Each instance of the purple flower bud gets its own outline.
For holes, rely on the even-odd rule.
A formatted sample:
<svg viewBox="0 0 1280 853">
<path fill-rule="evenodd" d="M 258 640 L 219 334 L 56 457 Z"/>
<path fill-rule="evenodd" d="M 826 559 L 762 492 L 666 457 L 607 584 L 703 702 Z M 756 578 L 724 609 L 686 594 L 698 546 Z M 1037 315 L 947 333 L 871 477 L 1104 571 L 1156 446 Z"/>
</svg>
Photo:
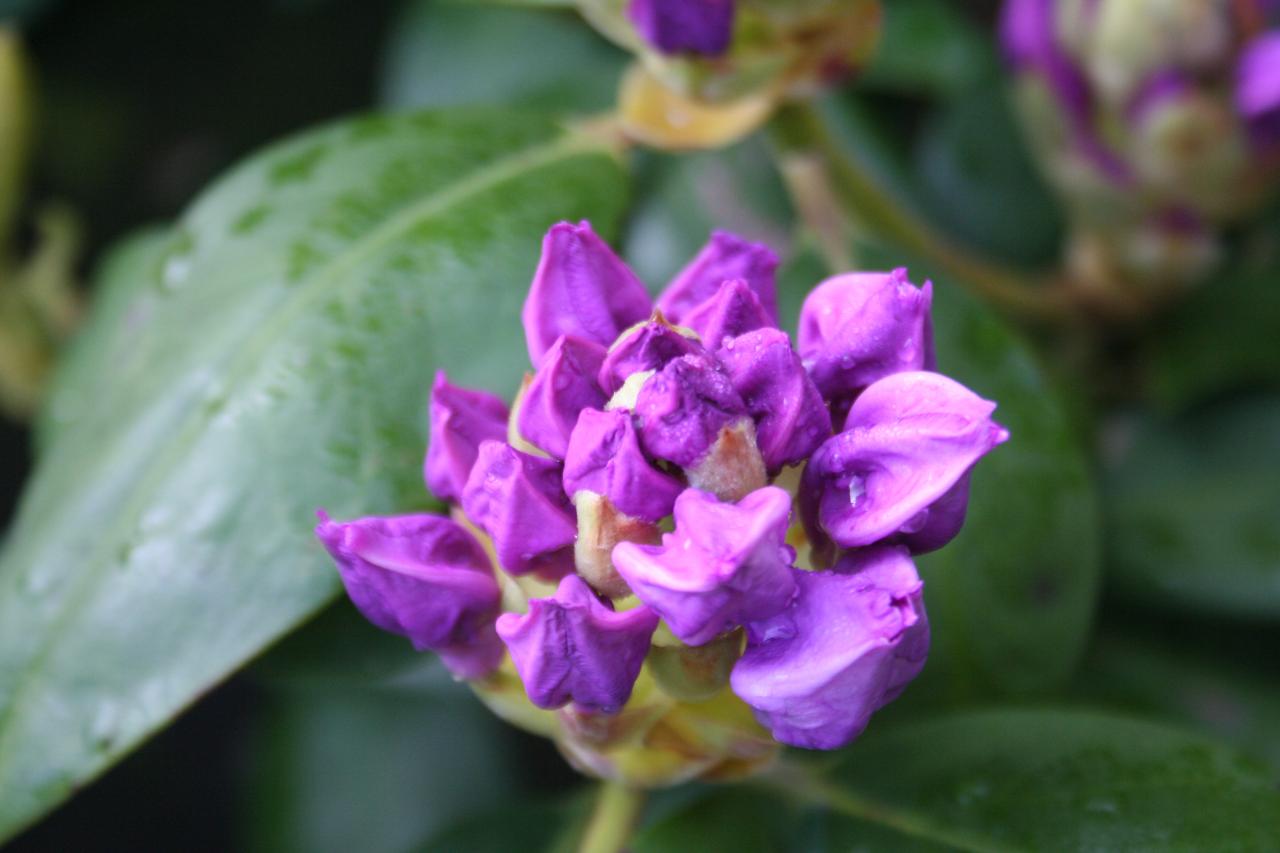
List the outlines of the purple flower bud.
<svg viewBox="0 0 1280 853">
<path fill-rule="evenodd" d="M 643 284 L 611 248 L 594 233 L 586 221 L 576 225 L 564 221 L 552 227 L 544 238 L 541 258 L 522 312 L 531 362 L 536 365 L 558 337 L 563 334 L 574 335 L 606 346 L 613 342 L 621 331 L 645 319 L 651 313 L 651 303 Z"/>
<path fill-rule="evenodd" d="M 1268 149 L 1280 147 L 1280 30 L 1272 30 L 1257 37 L 1244 49 L 1238 61 L 1236 76 L 1236 105 L 1250 130 L 1251 136 L 1258 147 Z"/>
<path fill-rule="evenodd" d="M 713 296 L 688 312 L 683 321 L 684 325 L 698 333 L 707 348 L 713 350 L 723 345 L 725 339 L 735 337 L 757 329 L 776 327 L 776 319 L 765 310 L 758 297 L 742 279 L 734 279 L 723 282 Z"/>
<path fill-rule="evenodd" d="M 612 554 L 615 567 L 637 596 L 665 619 L 673 634 L 688 645 L 704 645 L 723 632 L 752 620 L 767 619 L 787 606 L 796 590 L 790 568 L 796 554 L 785 542 L 791 508 L 790 495 L 780 488 L 767 486 L 746 496 L 736 504 L 720 503 L 713 495 L 694 489 L 685 490 L 675 502 L 675 533 L 664 535 L 662 546 L 647 546 L 626 542 L 616 545 Z"/>
<path fill-rule="evenodd" d="M 656 522 L 670 514 L 677 496 L 683 488 L 679 481 L 653 467 L 643 454 L 629 413 L 622 411 L 602 411 L 587 409 L 582 411 L 570 438 L 563 474 L 564 491 L 571 497 L 579 491 L 585 490 L 607 497 L 618 510 L 630 516 Z"/>
<path fill-rule="evenodd" d="M 497 633 L 506 644 L 532 703 L 543 708 L 557 708 L 571 701 L 583 711 L 614 714 L 629 700 L 659 618 L 645 606 L 617 613 L 600 601 L 582 579 L 572 574 L 562 579 L 554 597 L 530 600 L 528 614 L 505 613 L 497 621 Z"/>
<path fill-rule="evenodd" d="M 593 342 L 563 334 L 547 351 L 520 403 L 517 418 L 519 434 L 548 454 L 560 459 L 565 457 L 571 432 L 581 410 L 602 407 L 608 399 L 595 380 L 605 358 L 605 348 Z"/>
<path fill-rule="evenodd" d="M 714 444 L 723 428 L 746 416 L 746 407 L 727 376 L 710 357 L 703 355 L 686 355 L 669 363 L 645 382 L 637 397 L 635 411 L 642 445 L 649 454 L 686 468 L 694 466 Z"/>
<path fill-rule="evenodd" d="M 1067 110 L 1069 116 L 1078 121 L 1086 121 L 1090 111 L 1090 97 L 1088 83 L 1078 67 L 1070 59 L 1059 42 L 1055 19 L 1055 0 L 1008 0 L 1003 8 L 1000 23 L 1000 37 L 1007 59 L 1018 71 L 1029 71 L 1042 75 L 1051 91 Z"/>
<path fill-rule="evenodd" d="M 462 526 L 446 518 L 429 514 L 383 518 L 371 517 L 348 522 L 334 522 L 321 510 L 316 534 L 333 557 L 349 597 L 364 616 L 381 629 L 408 637 L 417 650 L 431 649 L 439 653 L 447 667 L 459 678 L 478 678 L 497 668 L 503 649 L 493 629 L 501 595 L 488 557 L 479 542 Z"/>
<path fill-rule="evenodd" d="M 644 40 L 661 53 L 667 54 L 692 53 L 707 56 L 718 56 L 728 49 L 732 38 L 736 0 L 629 0 L 627 14 Z"/>
<path fill-rule="evenodd" d="M 675 358 L 703 351 L 698 341 L 683 334 L 659 315 L 624 332 L 610 348 L 598 373 L 598 382 L 607 395 L 612 395 L 620 389 L 628 377 L 636 373 L 660 369 Z"/>
<path fill-rule="evenodd" d="M 844 431 L 825 442 L 811 458 L 805 472 L 800 495 L 802 517 L 815 547 L 820 547 L 827 535 L 842 547 L 867 546 L 898 534 L 916 534 L 929 549 L 939 547 L 958 531 L 966 502 L 963 494 L 947 494 L 982 456 L 1008 438 L 1008 432 L 989 418 L 995 406 L 954 381 L 935 373 L 911 372 L 892 375 L 871 385 L 857 398 L 849 412 Z M 931 516 L 935 505 L 944 497 L 950 498 L 937 508 L 943 517 L 935 524 Z"/>
<path fill-rule="evenodd" d="M 672 322 L 681 324 L 689 312 L 713 297 L 726 280 L 743 280 L 754 291 L 766 313 L 776 326 L 778 314 L 775 275 L 779 261 L 775 253 L 765 245 L 750 242 L 728 232 L 714 231 L 705 246 L 668 285 L 658 298 L 657 307 Z"/>
<path fill-rule="evenodd" d="M 573 569 L 572 548 L 576 534 L 576 522 L 573 510 L 561 486 L 561 472 L 559 463 L 520 452 L 500 441 L 486 441 L 480 445 L 478 458 L 462 494 L 462 507 L 468 518 L 491 537 L 500 565 L 511 574 L 538 572 L 544 575 L 557 576 Z"/>
<path fill-rule="evenodd" d="M 904 548 L 883 547 L 846 555 L 835 571 L 793 572 L 798 589 L 793 605 L 771 619 L 747 624 L 748 646 L 731 673 L 732 691 L 755 709 L 757 717 L 780 742 L 809 749 L 834 749 L 848 744 L 864 730 L 872 714 L 899 695 L 922 668 L 930 645 L 928 624 L 922 601 L 922 583 Z"/>
<path fill-rule="evenodd" d="M 448 383 L 445 371 L 437 371 L 430 397 L 430 437 L 424 468 L 424 476 L 428 487 L 438 498 L 457 503 L 476 459 L 479 444 L 486 440 L 500 440 L 506 436 L 508 413 L 505 403 L 496 396 L 484 391 L 465 389 Z"/>
<path fill-rule="evenodd" d="M 783 466 L 796 464 L 808 457 L 831 436 L 832 427 L 830 415 L 819 391 L 805 370 L 786 333 L 778 329 L 763 328 L 726 341 L 716 355 L 755 422 L 757 444 L 768 472 L 777 473 Z"/>
<path fill-rule="evenodd" d="M 810 293 L 801 308 L 796 347 L 808 371 L 825 398 L 850 397 L 880 378 L 895 373 L 922 369 L 932 345 L 927 336 L 932 290 L 929 283 L 918 289 L 908 281 L 905 268 L 888 273 L 851 273 L 827 279 Z"/>
</svg>

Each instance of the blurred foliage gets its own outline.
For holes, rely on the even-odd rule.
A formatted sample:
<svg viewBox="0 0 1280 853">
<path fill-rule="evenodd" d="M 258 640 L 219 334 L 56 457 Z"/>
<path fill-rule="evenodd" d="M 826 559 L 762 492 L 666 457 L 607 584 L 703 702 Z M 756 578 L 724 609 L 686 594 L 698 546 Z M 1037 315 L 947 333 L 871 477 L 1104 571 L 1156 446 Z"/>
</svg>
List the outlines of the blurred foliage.
<svg viewBox="0 0 1280 853">
<path fill-rule="evenodd" d="M 418 478 L 428 377 L 437 364 L 507 393 L 524 358 L 516 339 L 474 340 L 471 324 L 513 325 L 543 227 L 555 218 L 588 217 L 612 235 L 655 291 L 720 226 L 781 250 L 783 317 L 792 324 L 805 291 L 830 272 L 831 240 L 805 226 L 777 147 L 762 133 L 722 151 L 683 156 L 630 151 L 626 180 L 602 141 L 564 135 L 545 115 L 594 115 L 610 108 L 626 58 L 555 1 L 352 3 L 329 0 L 185 5 L 129 0 L 120 4 L 0 3 L 29 37 L 44 111 L 28 198 L 69 198 L 88 224 L 91 253 L 145 223 L 171 219 L 214 174 L 263 142 L 359 107 L 447 109 L 430 119 L 352 120 L 274 146 L 217 181 L 177 223 L 152 227 L 118 245 L 97 265 L 93 319 L 64 363 L 36 430 L 42 465 L 0 566 L 0 824 L 11 829 L 51 807 L 331 598 L 336 584 L 307 538 L 311 507 L 324 499 L 346 514 L 426 505 Z M 1091 328 L 1092 360 L 1035 328 L 1029 341 L 964 292 L 966 283 L 857 229 L 842 250 L 865 266 L 909 265 L 914 281 L 934 280 L 940 365 L 992 400 L 1015 438 L 983 464 L 963 536 L 923 562 L 935 647 L 924 676 L 846 752 L 803 760 L 749 787 L 687 787 L 656 796 L 639 831 L 636 850 L 1263 849 L 1279 833 L 1280 685 L 1274 653 L 1280 569 L 1280 407 L 1280 248 L 1275 214 L 1232 235 L 1225 271 L 1145 329 Z M 141 848 L 315 850 L 572 850 L 591 801 L 550 746 L 505 727 L 402 640 L 374 632 L 342 601 L 257 659 L 241 677 L 57 816 L 16 842 L 15 849 Z M 1064 222 L 1013 125 L 990 28 L 995 1 L 888 0 L 881 53 L 857 83 L 821 99 L 822 120 L 895 200 L 955 244 L 1017 267 L 1049 267 L 1058 260 Z M 187 813 L 222 832 L 198 842 L 181 816 Z M 172 816 L 147 829 L 112 820 L 151 813 Z"/>
</svg>

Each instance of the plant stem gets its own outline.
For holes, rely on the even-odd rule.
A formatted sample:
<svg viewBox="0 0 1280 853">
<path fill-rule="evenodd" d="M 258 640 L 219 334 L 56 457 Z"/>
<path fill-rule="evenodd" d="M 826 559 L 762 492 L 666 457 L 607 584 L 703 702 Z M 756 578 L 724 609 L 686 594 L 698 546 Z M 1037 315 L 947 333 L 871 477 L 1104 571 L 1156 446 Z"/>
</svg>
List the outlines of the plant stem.
<svg viewBox="0 0 1280 853">
<path fill-rule="evenodd" d="M 891 196 L 854 153 L 837 144 L 820 113 L 809 103 L 795 102 L 780 108 L 769 128 L 781 159 L 782 169 L 799 211 L 816 234 L 826 259 L 837 269 L 844 269 L 850 255 L 846 246 L 859 230 L 879 235 L 932 262 L 979 297 L 1019 319 L 1061 321 L 1071 318 L 1076 307 L 1065 287 L 1054 279 L 1029 287 L 1026 277 L 977 257 L 948 241 Z"/>
<path fill-rule="evenodd" d="M 585 828 L 578 853 L 619 853 L 624 850 L 642 810 L 645 800 L 645 792 L 614 781 L 603 781 L 600 785 L 598 796 Z"/>
</svg>

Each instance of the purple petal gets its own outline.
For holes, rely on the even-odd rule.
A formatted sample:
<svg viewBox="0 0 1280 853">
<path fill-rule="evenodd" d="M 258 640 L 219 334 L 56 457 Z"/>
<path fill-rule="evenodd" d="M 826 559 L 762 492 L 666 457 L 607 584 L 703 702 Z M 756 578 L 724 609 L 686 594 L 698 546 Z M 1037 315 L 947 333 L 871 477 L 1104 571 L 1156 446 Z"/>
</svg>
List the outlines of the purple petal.
<svg viewBox="0 0 1280 853">
<path fill-rule="evenodd" d="M 697 333 L 707 348 L 713 350 L 723 345 L 725 339 L 735 337 L 757 329 L 776 327 L 776 321 L 763 306 L 759 298 L 742 279 L 724 281 L 713 296 L 691 310 L 683 319 L 683 324 Z"/>
<path fill-rule="evenodd" d="M 725 373 L 712 359 L 703 355 L 688 355 L 672 361 L 646 381 L 639 392 L 634 411 L 643 448 L 651 455 L 687 468 L 695 465 L 714 444 L 723 428 L 746 416 L 746 407 Z"/>
<path fill-rule="evenodd" d="M 751 242 L 727 232 L 714 231 L 706 245 L 667 286 L 658 298 L 657 307 L 672 323 L 682 323 L 689 312 L 713 297 L 726 280 L 743 280 L 754 291 L 766 313 L 776 326 L 778 314 L 775 275 L 779 261 L 775 253 L 765 245 Z"/>
<path fill-rule="evenodd" d="M 784 466 L 797 464 L 808 457 L 831 436 L 832 426 L 829 412 L 818 389 L 805 370 L 786 333 L 778 329 L 764 328 L 728 340 L 715 355 L 728 374 L 734 388 L 741 396 L 756 425 L 757 443 L 768 471 L 774 474 Z"/>
<path fill-rule="evenodd" d="M 613 550 L 614 565 L 636 595 L 665 619 L 673 634 L 690 646 L 703 645 L 728 630 L 751 620 L 768 618 L 786 607 L 795 591 L 790 569 L 795 552 L 784 543 L 792 504 L 788 492 L 769 485 L 754 492 L 735 504 L 721 503 L 708 493 L 693 489 L 683 492 L 674 504 L 675 532 L 663 536 L 662 546 L 647 546 L 629 542 L 619 543 Z"/>
<path fill-rule="evenodd" d="M 581 710 L 613 714 L 627 703 L 647 652 L 659 618 L 645 606 L 617 613 L 600 601 L 581 578 L 570 574 L 561 580 L 554 597 L 530 600 L 528 614 L 505 613 L 497 620 L 497 633 L 506 644 L 532 703 L 543 708 L 557 708 L 571 701 Z"/>
<path fill-rule="evenodd" d="M 801 310 L 796 348 L 815 383 L 825 398 L 850 397 L 885 375 L 922 369 L 932 344 L 927 337 L 932 290 L 929 283 L 918 289 L 908 281 L 905 268 L 888 273 L 851 273 L 826 280 L 808 295 Z"/>
<path fill-rule="evenodd" d="M 1238 61 L 1236 76 L 1236 106 L 1249 128 L 1255 144 L 1264 149 L 1280 148 L 1280 30 L 1272 30 L 1257 37 L 1245 47 Z"/>
<path fill-rule="evenodd" d="M 565 335 L 557 339 L 545 355 L 519 406 L 517 425 L 521 435 L 546 453 L 560 459 L 565 457 L 570 435 L 581 411 L 588 408 L 600 408 L 608 399 L 597 383 L 596 377 L 605 359 L 605 348 L 593 342 Z"/>
<path fill-rule="evenodd" d="M 460 678 L 478 678 L 495 669 L 501 659 L 502 647 L 493 629 L 501 595 L 488 557 L 479 542 L 460 525 L 444 517 L 432 515 L 364 518 L 349 522 L 334 522 L 321 510 L 316 534 L 335 560 L 348 595 L 362 614 L 379 628 L 410 638 L 415 648 L 437 650 L 450 670 Z"/>
<path fill-rule="evenodd" d="M 445 371 L 437 371 L 430 397 L 430 429 L 428 449 L 424 465 L 424 476 L 427 486 L 438 498 L 457 503 L 476 459 L 479 444 L 486 440 L 500 440 L 506 436 L 508 413 L 505 403 L 495 395 L 483 391 L 466 389 L 448 383 Z"/>
<path fill-rule="evenodd" d="M 731 673 L 731 687 L 736 694 L 755 709 L 757 717 L 782 743 L 810 749 L 834 749 L 848 744 L 862 732 L 874 712 L 898 696 L 923 667 L 929 644 L 929 630 L 922 599 L 922 584 L 911 560 L 902 548 L 883 547 L 847 555 L 835 571 L 793 571 L 798 591 L 792 606 L 772 619 L 748 624 L 748 648 Z"/>
<path fill-rule="evenodd" d="M 659 315 L 624 332 L 610 348 L 598 373 L 598 382 L 608 395 L 612 395 L 620 389 L 628 377 L 641 372 L 660 369 L 675 358 L 704 351 L 698 341 L 684 335 Z"/>
<path fill-rule="evenodd" d="M 572 508 L 562 489 L 560 464 L 521 452 L 500 441 L 486 441 L 479 447 L 479 455 L 462 495 L 462 507 L 469 519 L 491 537 L 500 565 L 511 574 L 539 573 L 553 577 L 573 569 L 572 547 L 576 534 L 576 519 Z"/>
<path fill-rule="evenodd" d="M 995 406 L 954 381 L 933 372 L 897 373 L 870 386 L 853 404 L 843 432 L 826 441 L 810 460 L 801 487 L 801 515 L 815 545 L 828 536 L 844 548 L 870 545 L 895 535 L 927 533 L 922 541 L 938 548 L 940 532 L 955 532 L 954 523 L 931 525 L 929 513 L 983 455 L 1008 438 L 1008 432 L 989 418 Z M 962 496 L 953 495 L 938 510 L 948 518 L 963 517 Z"/>
<path fill-rule="evenodd" d="M 691 53 L 707 56 L 718 56 L 727 50 L 731 42 L 734 22 L 735 0 L 629 0 L 627 14 L 644 40 L 661 53 L 668 54 Z"/>
<path fill-rule="evenodd" d="M 567 333 L 608 347 L 621 331 L 645 319 L 651 312 L 650 300 L 643 285 L 631 270 L 591 228 L 585 221 L 575 225 L 564 221 L 552 227 L 544 238 L 541 258 L 522 312 L 522 316 L 531 362 L 537 365 L 558 337 Z"/>
<path fill-rule="evenodd" d="M 653 467 L 643 455 L 629 412 L 607 411 L 583 410 L 570 438 L 563 474 L 564 491 L 571 497 L 581 489 L 606 496 L 618 510 L 630 516 L 656 522 L 670 514 L 677 495 L 684 489 L 679 481 Z"/>
</svg>

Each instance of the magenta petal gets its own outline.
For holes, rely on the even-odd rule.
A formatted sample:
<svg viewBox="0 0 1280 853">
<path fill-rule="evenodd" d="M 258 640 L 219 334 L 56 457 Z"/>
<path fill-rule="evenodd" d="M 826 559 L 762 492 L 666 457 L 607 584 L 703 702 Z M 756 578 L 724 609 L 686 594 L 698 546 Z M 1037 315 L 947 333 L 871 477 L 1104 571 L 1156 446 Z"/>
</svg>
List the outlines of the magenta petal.
<svg viewBox="0 0 1280 853">
<path fill-rule="evenodd" d="M 828 279 L 813 290 L 805 300 L 800 315 L 796 348 L 815 383 L 827 399 L 853 396 L 879 378 L 898 372 L 923 369 L 932 344 L 927 335 L 932 291 L 929 283 L 918 289 L 907 280 L 905 268 L 888 273 L 851 273 Z"/>
<path fill-rule="evenodd" d="M 671 322 L 683 324 L 688 313 L 713 297 L 726 280 L 743 280 L 757 296 L 768 317 L 776 324 L 778 316 L 775 275 L 778 264 L 777 255 L 765 245 L 751 242 L 727 232 L 714 231 L 706 245 L 667 286 L 658 298 L 657 307 Z"/>
<path fill-rule="evenodd" d="M 564 491 L 571 497 L 582 489 L 606 496 L 618 510 L 630 516 L 656 522 L 670 514 L 676 498 L 684 487 L 679 481 L 653 467 L 643 455 L 629 412 L 607 411 L 583 410 L 570 439 L 563 474 Z"/>
<path fill-rule="evenodd" d="M 486 441 L 480 446 L 478 459 L 462 494 L 462 507 L 469 519 L 491 537 L 500 565 L 513 575 L 537 571 L 554 576 L 573 569 L 572 547 L 576 536 L 576 516 L 562 488 L 560 465 L 556 462 L 526 454 L 498 441 Z"/>
<path fill-rule="evenodd" d="M 545 355 L 519 406 L 517 426 L 521 435 L 540 449 L 557 458 L 564 459 L 570 435 L 582 409 L 602 407 L 608 399 L 595 380 L 606 354 L 604 346 L 586 340 L 566 335 L 559 337 Z"/>
<path fill-rule="evenodd" d="M 779 329 L 764 328 L 727 340 L 716 356 L 755 421 L 757 442 L 768 471 L 774 474 L 783 467 L 803 461 L 831 436 L 832 426 L 829 412 L 820 393 L 793 350 L 787 335 Z"/>
<path fill-rule="evenodd" d="M 731 43 L 734 22 L 735 0 L 629 0 L 627 14 L 644 40 L 661 53 L 668 54 L 690 53 L 708 56 L 717 56 L 724 53 Z"/>
<path fill-rule="evenodd" d="M 722 503 L 710 494 L 689 488 L 674 502 L 675 532 L 663 536 L 662 546 L 647 546 L 625 541 L 615 546 L 612 554 L 614 565 L 636 595 L 664 619 L 674 635 L 689 645 L 703 645 L 726 631 L 752 620 L 769 618 L 787 606 L 795 591 L 790 569 L 795 553 L 784 543 L 791 509 L 790 495 L 780 488 L 769 486 L 751 493 L 736 504 Z"/>
<path fill-rule="evenodd" d="M 707 348 L 713 350 L 723 345 L 725 340 L 758 329 L 776 327 L 776 321 L 763 306 L 755 292 L 741 278 L 723 282 L 713 296 L 691 310 L 682 320 L 682 324 L 698 333 Z"/>
<path fill-rule="evenodd" d="M 424 478 L 429 489 L 440 499 L 457 502 L 476 459 L 478 447 L 482 441 L 505 438 L 507 430 L 508 409 L 500 398 L 487 392 L 462 388 L 448 383 L 445 371 L 437 371 L 430 395 L 430 429 L 428 449 L 424 465 Z"/>
<path fill-rule="evenodd" d="M 541 258 L 522 312 L 522 316 L 531 362 L 536 366 L 558 337 L 567 333 L 608 347 L 621 331 L 646 318 L 651 313 L 651 303 L 643 285 L 630 269 L 585 221 L 575 225 L 565 222 L 553 226 L 544 238 Z"/>
<path fill-rule="evenodd" d="M 863 731 L 873 713 L 898 696 L 923 667 L 929 644 L 929 630 L 922 599 L 922 583 L 904 548 L 883 547 L 846 555 L 835 571 L 793 572 L 798 591 L 792 606 L 774 618 L 749 624 L 747 649 L 731 673 L 731 689 L 756 711 L 757 718 L 783 743 L 809 749 L 833 749 L 846 745 Z"/>
<path fill-rule="evenodd" d="M 843 547 L 859 547 L 878 542 L 899 533 L 911 534 L 929 530 L 929 547 L 939 547 L 938 529 L 930 527 L 929 513 L 983 455 L 1008 438 L 1008 432 L 989 417 L 996 406 L 952 380 L 935 373 L 915 372 L 894 374 L 873 384 L 854 401 L 843 431 L 822 445 L 808 463 L 801 488 L 802 516 L 818 542 L 824 532 Z M 957 494 L 939 508 L 948 518 L 963 517 L 963 509 L 956 506 Z M 943 524 L 953 534 L 959 527 Z"/>
<path fill-rule="evenodd" d="M 610 714 L 618 712 L 628 700 L 647 653 L 659 618 L 645 606 L 617 613 L 600 601 L 580 577 L 571 574 L 562 579 L 554 597 L 530 600 L 527 614 L 506 613 L 497 620 L 497 633 L 506 644 L 532 703 L 543 708 L 557 708 L 571 701 L 582 710 Z"/>
<path fill-rule="evenodd" d="M 409 637 L 415 648 L 436 650 L 456 677 L 478 678 L 495 669 L 501 659 L 502 647 L 493 629 L 501 597 L 488 557 L 480 543 L 460 525 L 444 517 L 432 515 L 364 518 L 349 522 L 334 522 L 321 510 L 316 534 L 334 559 L 350 599 L 366 618 L 383 630 Z"/>
<path fill-rule="evenodd" d="M 711 358 L 703 355 L 688 355 L 672 361 L 646 381 L 638 394 L 634 411 L 643 448 L 651 455 L 686 468 L 694 466 L 705 455 L 717 438 L 722 428 L 746 416 L 746 407 L 725 373 Z"/>
<path fill-rule="evenodd" d="M 660 369 L 674 359 L 684 355 L 700 353 L 703 349 L 698 341 L 682 334 L 671 325 L 660 319 L 652 319 L 628 330 L 610 347 L 602 365 L 599 370 L 597 380 L 607 395 L 612 395 L 620 389 L 628 377 L 635 373 Z"/>
</svg>

